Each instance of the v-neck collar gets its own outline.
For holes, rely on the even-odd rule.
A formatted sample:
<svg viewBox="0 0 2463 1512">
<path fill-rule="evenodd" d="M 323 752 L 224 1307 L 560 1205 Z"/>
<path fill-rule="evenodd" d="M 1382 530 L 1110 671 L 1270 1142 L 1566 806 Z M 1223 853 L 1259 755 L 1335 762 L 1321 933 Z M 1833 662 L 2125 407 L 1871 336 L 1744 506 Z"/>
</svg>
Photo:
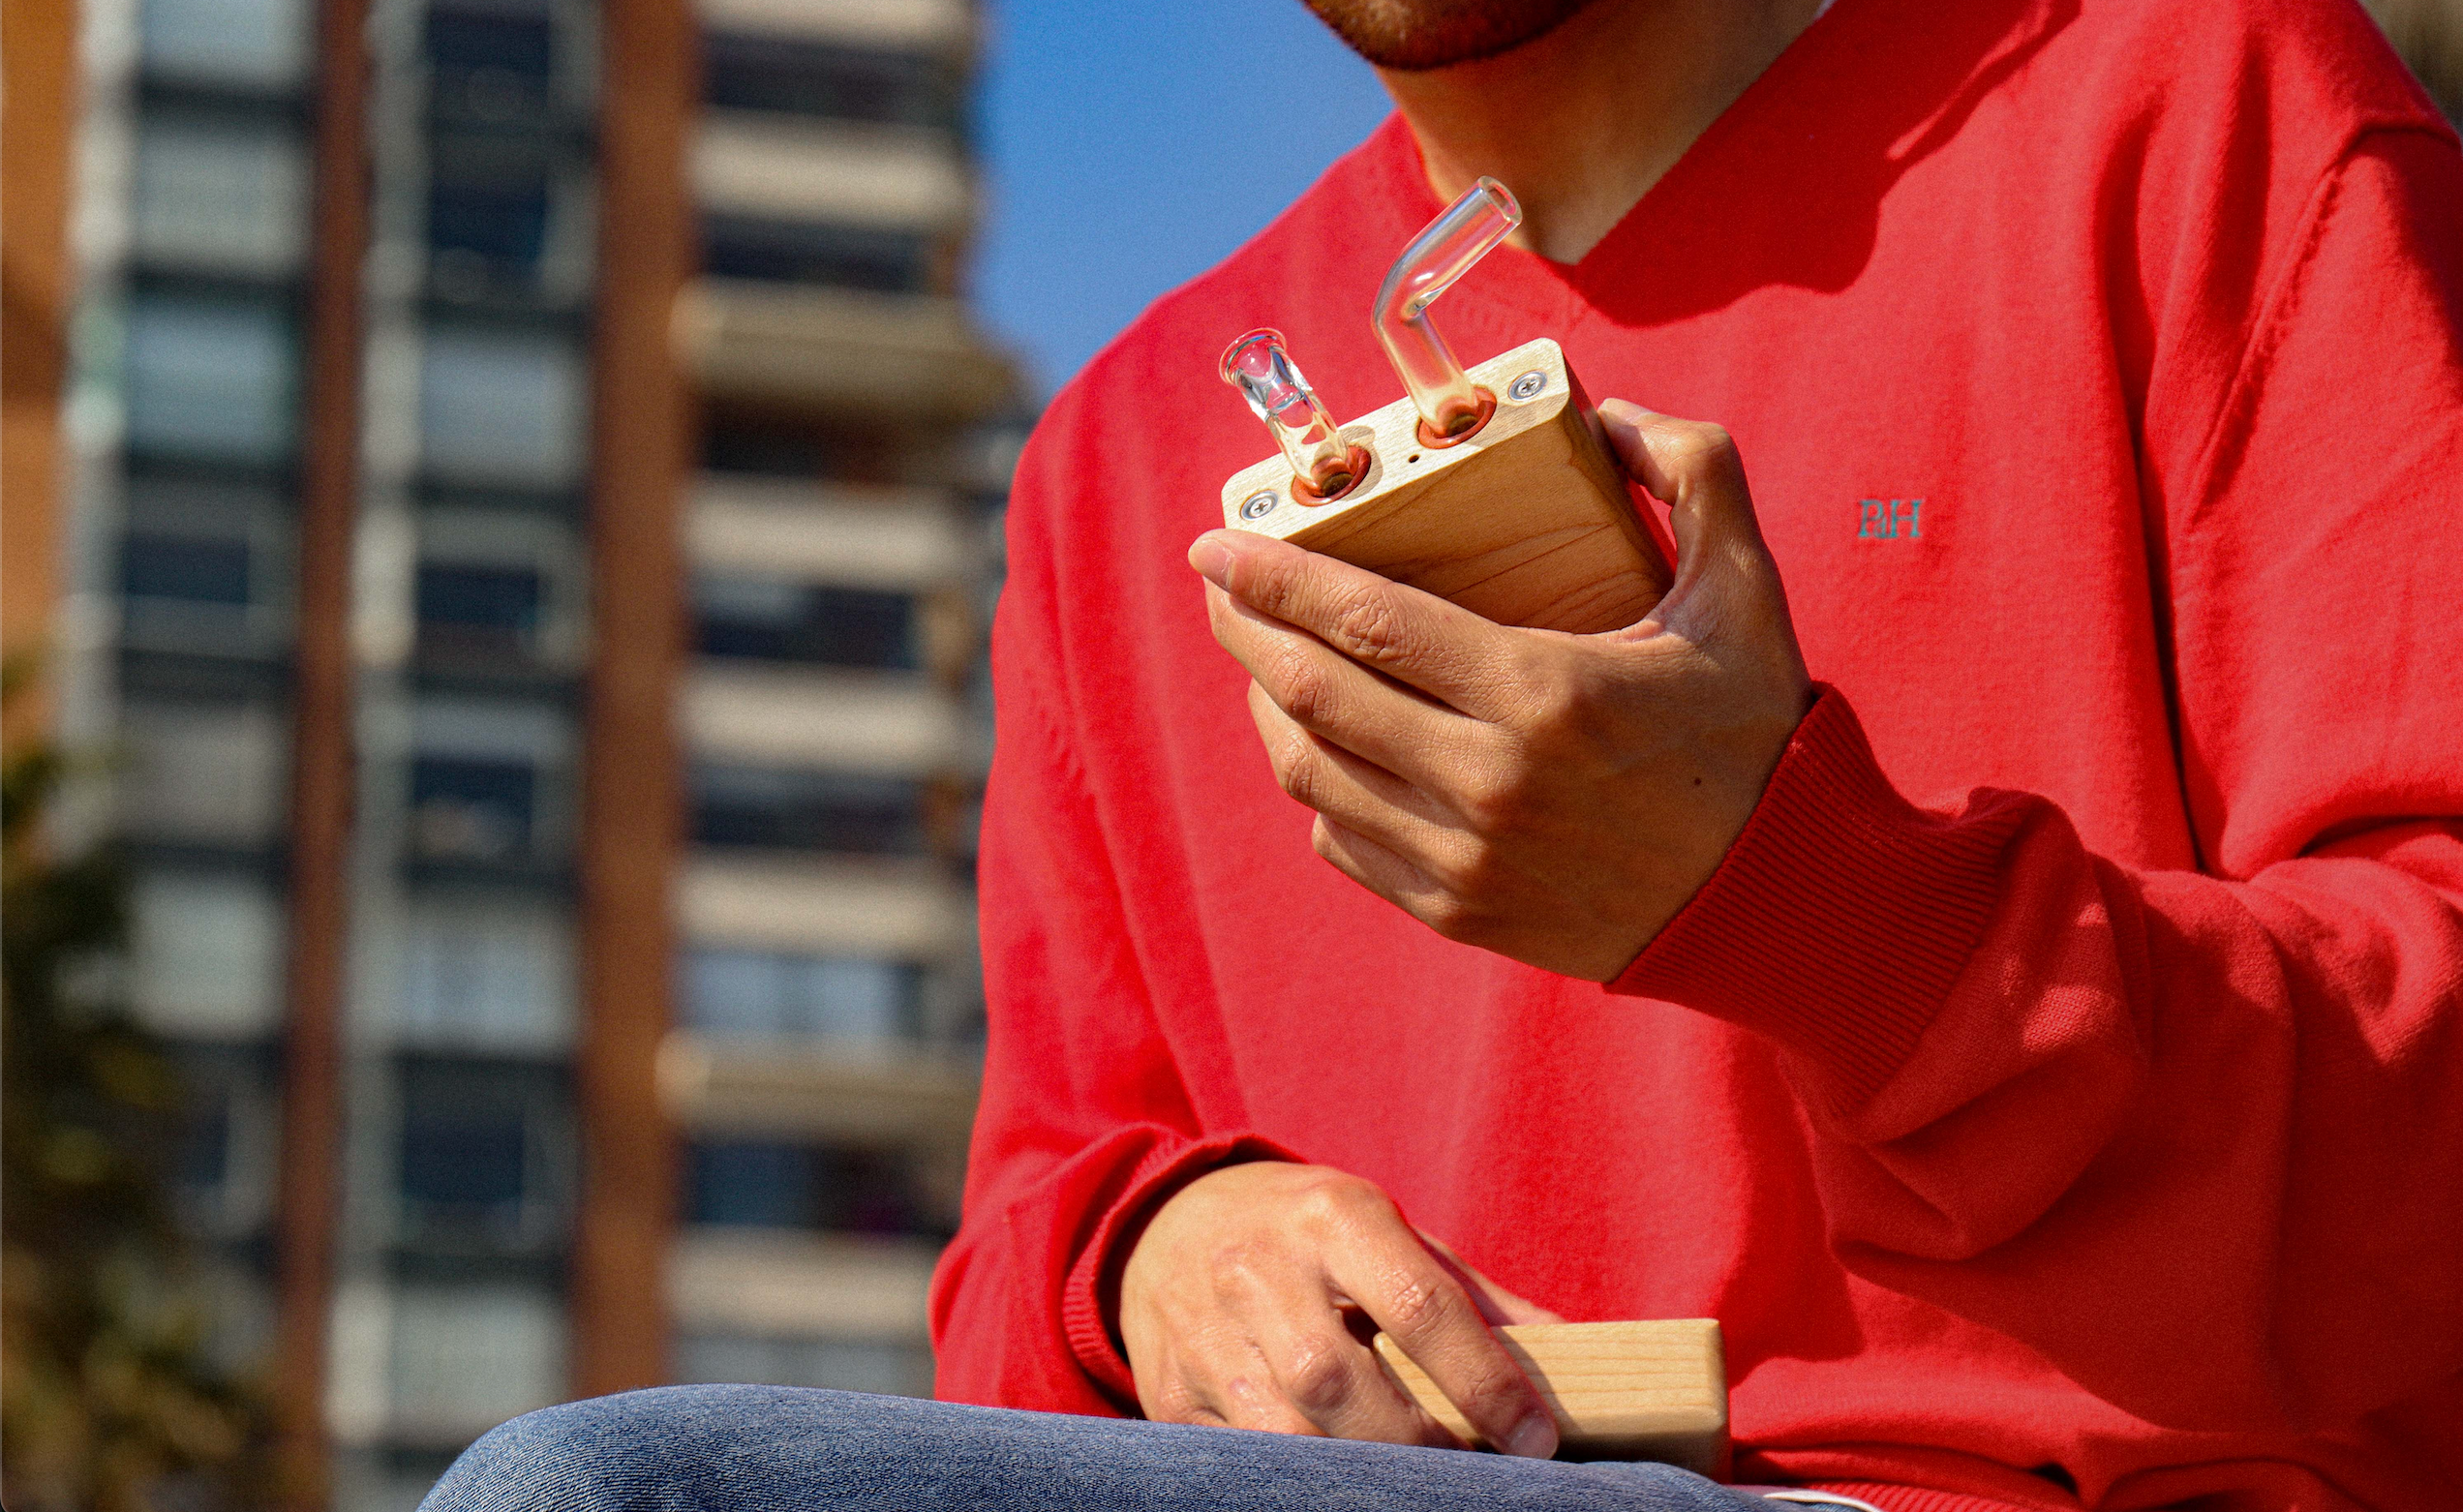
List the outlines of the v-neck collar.
<svg viewBox="0 0 2463 1512">
<path fill-rule="evenodd" d="M 1510 304 L 1536 319 L 1566 326 L 1589 313 L 1593 302 L 1585 290 L 1598 281 L 1623 279 L 1651 234 L 1656 212 L 1689 193 L 1693 181 L 1716 173 L 1734 137 L 1754 135 L 1766 118 L 1787 109 L 1819 108 L 1806 97 L 1838 73 L 1826 69 L 1827 60 L 1841 45 L 1837 39 L 1883 0 L 1832 0 L 1707 127 L 1579 260 L 1567 264 L 1509 244 L 1490 253 L 1482 299 Z M 1399 109 L 1388 116 L 1373 138 L 1379 176 L 1384 180 L 1385 197 L 1411 226 L 1405 239 L 1445 208 L 1429 182 L 1416 139 Z"/>
</svg>

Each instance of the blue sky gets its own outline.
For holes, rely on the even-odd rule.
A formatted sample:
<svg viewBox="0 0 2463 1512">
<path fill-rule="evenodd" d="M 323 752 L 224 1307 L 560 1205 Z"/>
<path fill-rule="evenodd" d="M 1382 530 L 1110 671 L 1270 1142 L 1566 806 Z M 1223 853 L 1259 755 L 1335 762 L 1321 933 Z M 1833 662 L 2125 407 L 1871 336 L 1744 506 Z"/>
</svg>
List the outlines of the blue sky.
<svg viewBox="0 0 2463 1512">
<path fill-rule="evenodd" d="M 1281 210 L 1334 159 L 1367 135 L 1390 107 L 1372 72 L 1333 38 L 1297 0 L 988 0 L 990 33 L 978 112 L 989 204 L 971 282 L 987 322 L 1018 351 L 1045 395 L 1064 380 L 1154 297 L 1213 265 Z"/>
</svg>

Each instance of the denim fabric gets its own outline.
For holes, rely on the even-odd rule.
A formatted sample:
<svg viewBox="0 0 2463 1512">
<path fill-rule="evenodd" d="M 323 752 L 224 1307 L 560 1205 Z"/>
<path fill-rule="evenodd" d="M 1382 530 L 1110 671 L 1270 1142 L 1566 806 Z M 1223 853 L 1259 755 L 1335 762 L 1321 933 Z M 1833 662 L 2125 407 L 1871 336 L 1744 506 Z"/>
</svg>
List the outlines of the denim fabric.
<svg viewBox="0 0 2463 1512">
<path fill-rule="evenodd" d="M 833 1391 L 746 1385 L 660 1388 L 580 1402 L 531 1413 L 498 1428 L 466 1452 L 422 1503 L 421 1512 L 1769 1512 L 1770 1505 L 1665 1465 L 1538 1462 L 1476 1453 L 996 1409 Z"/>
</svg>

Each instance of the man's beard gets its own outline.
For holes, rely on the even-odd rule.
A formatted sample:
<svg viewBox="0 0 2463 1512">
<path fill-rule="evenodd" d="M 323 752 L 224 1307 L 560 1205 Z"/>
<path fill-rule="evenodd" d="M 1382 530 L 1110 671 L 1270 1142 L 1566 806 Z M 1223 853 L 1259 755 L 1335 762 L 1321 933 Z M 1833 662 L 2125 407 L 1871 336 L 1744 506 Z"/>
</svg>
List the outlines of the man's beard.
<svg viewBox="0 0 2463 1512">
<path fill-rule="evenodd" d="M 1542 36 L 1587 5 L 1591 0 L 1305 0 L 1312 10 L 1352 48 L 1376 67 L 1401 71 L 1426 71 L 1495 56 Z"/>
</svg>

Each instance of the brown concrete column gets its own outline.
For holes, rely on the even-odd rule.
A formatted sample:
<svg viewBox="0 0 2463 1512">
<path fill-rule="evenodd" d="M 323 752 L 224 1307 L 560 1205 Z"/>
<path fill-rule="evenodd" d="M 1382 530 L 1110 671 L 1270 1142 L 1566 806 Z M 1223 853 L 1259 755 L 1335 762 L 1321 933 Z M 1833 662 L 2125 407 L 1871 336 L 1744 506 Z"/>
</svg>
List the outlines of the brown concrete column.
<svg viewBox="0 0 2463 1512">
<path fill-rule="evenodd" d="M 685 395 L 668 337 L 673 305 L 691 267 L 692 228 L 684 149 L 697 89 L 698 35 L 687 0 L 607 0 L 602 15 L 598 246 L 591 520 L 593 649 L 589 676 L 580 863 L 582 1028 L 578 1061 L 583 1189 L 572 1270 L 571 1390 L 588 1397 L 665 1380 L 669 1326 L 664 1289 L 675 1186 L 673 1140 L 657 1104 L 654 1058 L 669 1022 L 674 931 L 670 899 L 682 828 L 681 753 L 672 711 L 683 642 L 679 505 L 688 455 Z"/>
<path fill-rule="evenodd" d="M 0 12 L 0 145 L 5 145 L 6 172 L 0 175 L 0 655 L 15 673 L 39 677 L 58 602 L 61 529 L 59 421 L 72 286 L 66 233 L 76 107 L 77 6 L 62 0 L 51 5 L 15 4 Z M 48 702 L 37 688 L 13 703 L 0 742 L 10 746 L 48 726 Z"/>
<path fill-rule="evenodd" d="M 354 791 L 353 670 L 349 632 L 352 540 L 358 498 L 358 413 L 364 329 L 361 283 L 370 231 L 371 169 L 366 127 L 370 68 L 366 47 L 367 0 L 319 0 L 314 85 L 313 214 L 304 340 L 296 543 L 298 570 L 291 692 L 292 733 L 289 795 L 287 991 L 275 1225 L 277 1313 L 274 1368 L 278 1505 L 305 1512 L 329 1504 L 329 1451 L 323 1416 L 327 1345 L 342 1202 L 343 1024 Z"/>
</svg>

